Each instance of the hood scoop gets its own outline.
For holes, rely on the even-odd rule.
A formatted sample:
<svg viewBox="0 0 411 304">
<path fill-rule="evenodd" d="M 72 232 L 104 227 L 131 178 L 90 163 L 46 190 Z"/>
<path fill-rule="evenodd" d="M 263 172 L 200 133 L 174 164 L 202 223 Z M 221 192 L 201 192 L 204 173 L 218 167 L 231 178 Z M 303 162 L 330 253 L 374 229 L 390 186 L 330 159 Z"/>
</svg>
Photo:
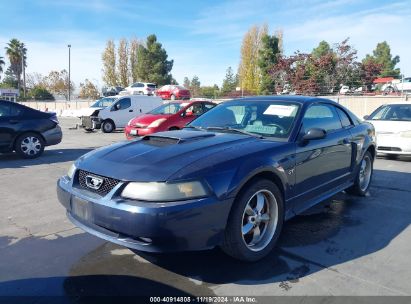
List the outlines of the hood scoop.
<svg viewBox="0 0 411 304">
<path fill-rule="evenodd" d="M 159 147 L 171 145 L 184 143 L 192 141 L 212 137 L 216 135 L 210 132 L 192 131 L 187 131 L 183 130 L 181 131 L 176 131 L 160 132 L 153 135 L 149 135 L 145 136 L 141 139 L 143 143 Z"/>
</svg>

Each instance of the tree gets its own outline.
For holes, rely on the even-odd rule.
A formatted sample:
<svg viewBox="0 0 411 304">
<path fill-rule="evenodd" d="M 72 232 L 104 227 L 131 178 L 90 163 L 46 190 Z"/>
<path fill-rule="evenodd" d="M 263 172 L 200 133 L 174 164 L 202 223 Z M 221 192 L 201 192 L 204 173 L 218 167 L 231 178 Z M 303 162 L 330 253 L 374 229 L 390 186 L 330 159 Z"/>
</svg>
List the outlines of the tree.
<svg viewBox="0 0 411 304">
<path fill-rule="evenodd" d="M 138 49 L 138 53 L 137 74 L 138 78 L 142 81 L 152 82 L 158 85 L 170 84 L 173 79 L 172 75 L 170 73 L 172 69 L 173 65 L 173 60 L 167 60 L 168 56 L 166 50 L 163 48 L 161 43 L 157 42 L 157 38 L 154 34 L 147 37 L 146 46 L 140 45 Z"/>
<path fill-rule="evenodd" d="M 248 32 L 244 35 L 242 44 L 241 49 L 241 56 L 239 68 L 239 72 L 240 84 L 243 89 L 251 91 L 256 93 L 259 87 L 261 76 L 259 68 L 257 62 L 258 54 L 261 44 L 261 40 L 263 36 L 267 34 L 268 30 L 267 26 L 265 25 L 261 27 L 257 26 L 251 27 Z"/>
<path fill-rule="evenodd" d="M 129 46 L 129 52 L 130 60 L 129 58 L 130 66 L 130 72 L 131 80 L 133 83 L 138 81 L 138 72 L 137 68 L 138 62 L 138 54 L 139 42 L 137 39 L 134 38 L 130 41 Z"/>
<path fill-rule="evenodd" d="M 45 88 L 40 86 L 36 86 L 31 89 L 29 94 L 31 97 L 32 98 L 36 100 L 54 100 L 54 96 Z"/>
<path fill-rule="evenodd" d="M 361 78 L 361 82 L 366 86 L 367 90 L 371 90 L 371 89 L 373 82 L 378 76 L 381 72 L 383 68 L 383 64 L 381 63 L 377 63 L 377 61 L 373 58 L 368 58 L 367 60 L 363 60 L 361 64 L 361 72 L 360 76 Z"/>
<path fill-rule="evenodd" d="M 4 74 L 5 76 L 1 84 L 0 83 L 0 87 L 7 88 L 13 88 L 18 89 L 18 85 L 17 80 L 14 74 L 11 70 L 11 69 L 10 65 Z"/>
<path fill-rule="evenodd" d="M 235 76 L 231 67 L 228 67 L 226 71 L 226 73 L 221 89 L 221 93 L 224 94 L 222 95 L 227 94 L 235 90 L 237 85 L 237 81 L 236 76 Z"/>
<path fill-rule="evenodd" d="M 202 97 L 209 98 L 216 98 L 219 92 L 219 89 L 217 85 L 216 84 L 213 86 L 204 86 L 200 88 L 200 94 Z"/>
<path fill-rule="evenodd" d="M 374 60 L 375 62 L 382 65 L 382 69 L 378 76 L 382 77 L 387 77 L 389 76 L 394 77 L 398 77 L 400 74 L 400 69 L 394 67 L 400 62 L 400 58 L 398 55 L 393 57 L 391 53 L 390 47 L 386 41 L 377 44 L 376 48 L 373 52 L 372 56 L 367 54 L 365 58 L 362 62 L 365 63 L 370 60 Z"/>
<path fill-rule="evenodd" d="M 5 64 L 4 58 L 1 56 L 0 57 L 0 74 L 3 73 L 3 67 Z M 1 75 L 0 78 L 1 80 Z"/>
<path fill-rule="evenodd" d="M 46 88 L 47 86 L 45 79 L 45 78 L 42 74 L 35 72 L 27 74 L 27 84 L 28 88 L 32 88 L 39 87 Z"/>
<path fill-rule="evenodd" d="M 274 93 L 275 89 L 275 85 L 274 80 L 270 75 L 270 71 L 277 62 L 277 57 L 280 53 L 279 43 L 279 39 L 275 36 L 264 34 L 261 40 L 261 46 L 258 52 L 258 59 L 257 63 L 260 70 L 261 76 L 261 80 L 259 84 L 259 94 L 263 94 L 265 95 Z"/>
<path fill-rule="evenodd" d="M 332 48 L 330 46 L 325 40 L 321 41 L 317 47 L 312 50 L 311 55 L 316 58 L 319 58 L 323 56 L 333 52 Z"/>
<path fill-rule="evenodd" d="M 80 98 L 89 99 L 98 99 L 100 96 L 100 94 L 97 88 L 97 86 L 87 79 L 86 78 L 84 83 L 80 83 L 80 89 L 79 96 Z"/>
<path fill-rule="evenodd" d="M 51 71 L 47 77 L 45 77 L 46 88 L 50 91 L 58 95 L 63 95 L 66 99 L 67 101 L 68 97 L 68 71 L 64 70 L 59 71 Z M 70 85 L 70 92 L 74 91 L 75 87 L 74 83 L 71 80 Z"/>
<path fill-rule="evenodd" d="M 26 68 L 27 50 L 24 44 L 17 39 L 14 38 L 10 40 L 10 41 L 7 45 L 5 49 L 6 49 L 6 55 L 8 56 L 10 64 L 10 69 L 17 79 L 18 89 L 20 88 L 21 80 L 21 75 L 23 71 L 23 64 Z"/>
<path fill-rule="evenodd" d="M 194 97 L 196 97 L 200 96 L 201 91 L 200 90 L 200 84 L 199 77 L 195 75 L 194 75 L 191 81 L 190 86 L 191 95 Z"/>
<path fill-rule="evenodd" d="M 190 89 L 190 81 L 188 77 L 184 77 L 183 84 L 183 85 L 186 89 Z"/>
<path fill-rule="evenodd" d="M 127 40 L 123 38 L 123 39 L 120 40 L 118 48 L 118 57 L 117 72 L 117 76 L 118 82 L 121 86 L 126 87 L 129 85 L 129 81 L 128 52 L 128 44 Z"/>
<path fill-rule="evenodd" d="M 360 83 L 359 72 L 360 63 L 356 61 L 357 57 L 357 50 L 348 44 L 349 38 L 347 38 L 340 43 L 335 44 L 334 48 L 334 52 L 336 57 L 335 76 L 334 82 L 338 85 L 346 85 L 350 87 L 356 86 Z"/>
<path fill-rule="evenodd" d="M 102 71 L 103 75 L 102 77 L 104 82 L 109 86 L 116 86 L 117 84 L 116 69 L 116 62 L 115 45 L 113 41 L 114 40 L 108 40 L 106 46 L 105 50 L 104 50 L 102 55 L 103 67 Z"/>
</svg>

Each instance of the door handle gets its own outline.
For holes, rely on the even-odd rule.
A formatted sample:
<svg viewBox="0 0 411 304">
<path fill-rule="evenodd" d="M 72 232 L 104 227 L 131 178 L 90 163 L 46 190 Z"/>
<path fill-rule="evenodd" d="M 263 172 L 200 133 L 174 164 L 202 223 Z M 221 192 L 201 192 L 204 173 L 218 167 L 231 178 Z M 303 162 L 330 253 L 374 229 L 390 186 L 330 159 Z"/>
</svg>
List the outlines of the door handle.
<svg viewBox="0 0 411 304">
<path fill-rule="evenodd" d="M 16 124 L 20 121 L 16 120 L 12 120 L 14 119 L 8 121 L 10 122 L 8 123 L 12 124 Z"/>
<path fill-rule="evenodd" d="M 133 112 L 132 108 L 130 111 L 129 109 L 129 112 Z"/>
</svg>

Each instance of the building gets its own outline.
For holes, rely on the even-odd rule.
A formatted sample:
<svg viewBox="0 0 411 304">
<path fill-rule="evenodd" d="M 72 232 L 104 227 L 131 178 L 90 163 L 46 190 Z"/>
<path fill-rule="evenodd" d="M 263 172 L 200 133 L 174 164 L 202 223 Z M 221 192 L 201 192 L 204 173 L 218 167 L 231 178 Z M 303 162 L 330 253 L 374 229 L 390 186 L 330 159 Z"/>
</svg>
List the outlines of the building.
<svg viewBox="0 0 411 304">
<path fill-rule="evenodd" d="M 18 89 L 10 88 L 0 88 L 0 99 L 5 100 L 16 102 L 19 95 L 19 91 Z"/>
</svg>

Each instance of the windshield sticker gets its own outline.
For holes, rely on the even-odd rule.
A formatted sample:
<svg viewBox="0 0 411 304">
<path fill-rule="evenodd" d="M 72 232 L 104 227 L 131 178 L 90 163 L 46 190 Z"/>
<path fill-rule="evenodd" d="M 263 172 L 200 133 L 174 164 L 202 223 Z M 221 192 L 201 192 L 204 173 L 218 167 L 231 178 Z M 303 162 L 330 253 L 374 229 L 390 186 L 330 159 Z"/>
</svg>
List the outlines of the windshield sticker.
<svg viewBox="0 0 411 304">
<path fill-rule="evenodd" d="M 292 105 L 270 105 L 265 111 L 263 114 L 266 115 L 271 115 L 284 116 L 288 117 L 293 116 L 293 113 L 296 108 L 296 106 Z"/>
</svg>

